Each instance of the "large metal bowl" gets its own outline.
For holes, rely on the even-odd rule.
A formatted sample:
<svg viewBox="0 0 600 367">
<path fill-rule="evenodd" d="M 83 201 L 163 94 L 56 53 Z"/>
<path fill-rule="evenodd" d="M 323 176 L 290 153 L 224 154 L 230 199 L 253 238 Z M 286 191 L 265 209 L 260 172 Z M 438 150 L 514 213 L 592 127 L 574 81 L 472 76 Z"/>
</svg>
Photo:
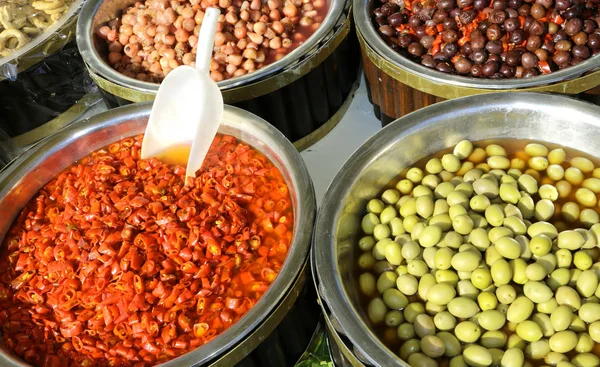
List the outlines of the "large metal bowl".
<svg viewBox="0 0 600 367">
<path fill-rule="evenodd" d="M 413 73 L 430 81 L 444 85 L 451 85 L 475 88 L 498 90 L 507 89 L 514 89 L 546 85 L 576 78 L 581 76 L 585 73 L 600 68 L 600 55 L 594 56 L 576 65 L 547 74 L 528 78 L 494 79 L 477 78 L 448 74 L 426 67 L 403 56 L 389 47 L 378 33 L 371 18 L 374 0 L 353 0 L 353 13 L 357 28 L 368 44 L 380 56 L 397 66 L 403 71 Z"/>
<path fill-rule="evenodd" d="M 565 97 L 535 93 L 494 93 L 462 98 L 439 103 L 417 111 L 397 120 L 375 134 L 350 157 L 338 173 L 324 196 L 317 218 L 313 240 L 313 261 L 319 293 L 339 326 L 338 330 L 350 340 L 353 348 L 366 362 L 375 366 L 408 366 L 383 344 L 370 327 L 365 311 L 361 306 L 355 269 L 358 252 L 358 239 L 361 235 L 360 224 L 368 200 L 376 195 L 405 168 L 426 156 L 452 146 L 462 139 L 478 140 L 516 138 L 529 139 L 558 144 L 579 150 L 600 158 L 600 107 Z"/>
<path fill-rule="evenodd" d="M 160 84 L 141 81 L 124 75 L 115 70 L 106 62 L 107 54 L 107 46 L 95 33 L 102 25 L 120 15 L 125 8 L 134 4 L 137 0 L 88 0 L 81 10 L 81 14 L 77 26 L 77 42 L 81 54 L 91 71 L 108 80 L 119 85 L 128 87 L 136 91 L 156 94 Z M 346 0 L 328 0 L 329 9 L 327 15 L 319 28 L 302 44 L 280 60 L 246 75 L 225 80 L 217 83 L 222 91 L 228 90 L 247 85 L 275 74 L 289 67 L 317 47 L 320 43 L 332 30 L 343 13 Z"/>
<path fill-rule="evenodd" d="M 294 211 L 294 236 L 287 258 L 279 275 L 256 305 L 240 320 L 210 342 L 182 356 L 161 365 L 165 367 L 202 365 L 217 358 L 234 347 L 241 344 L 249 334 L 257 328 L 287 294 L 299 275 L 307 259 L 316 208 L 314 191 L 308 171 L 301 157 L 294 147 L 280 132 L 263 120 L 238 108 L 226 106 L 219 132 L 232 135 L 251 145 L 264 154 L 279 168 L 290 188 Z M 20 157 L 0 175 L 0 244 L 16 216 L 34 194 L 53 177 L 82 157 L 115 141 L 144 132 L 151 107 L 151 103 L 142 103 L 110 110 L 73 125 L 43 141 Z M 29 366 L 4 347 L 0 347 L 0 367 Z"/>
</svg>

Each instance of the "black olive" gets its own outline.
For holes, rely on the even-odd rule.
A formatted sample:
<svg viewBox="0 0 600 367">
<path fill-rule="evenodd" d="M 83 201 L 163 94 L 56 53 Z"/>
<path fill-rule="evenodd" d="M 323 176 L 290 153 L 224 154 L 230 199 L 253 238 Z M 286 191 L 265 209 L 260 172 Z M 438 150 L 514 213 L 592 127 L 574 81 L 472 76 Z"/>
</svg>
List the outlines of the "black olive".
<svg viewBox="0 0 600 367">
<path fill-rule="evenodd" d="M 495 10 L 505 10 L 508 6 L 508 2 L 505 0 L 494 0 L 492 4 L 492 8 Z"/>
<path fill-rule="evenodd" d="M 579 18 L 575 18 L 568 20 L 565 24 L 564 29 L 565 33 L 570 36 L 573 36 L 581 31 L 583 27 L 583 21 Z"/>
<path fill-rule="evenodd" d="M 438 64 L 437 63 L 433 58 L 433 57 L 429 55 L 424 55 L 421 60 L 421 64 L 427 67 L 432 68 L 436 68 L 434 67 Z"/>
<path fill-rule="evenodd" d="M 443 42 L 448 43 L 452 43 L 457 41 L 459 37 L 458 36 L 458 32 L 454 31 L 456 30 L 448 29 L 450 30 L 444 30 L 442 33 L 442 38 Z"/>
<path fill-rule="evenodd" d="M 393 27 L 397 27 L 403 24 L 407 21 L 406 15 L 405 15 L 401 13 L 396 13 L 391 15 L 387 18 L 387 20 L 388 24 Z"/>
<path fill-rule="evenodd" d="M 528 30 L 529 34 L 540 36 L 542 36 L 546 31 L 545 23 L 543 23 L 538 20 L 534 20 L 531 24 Z"/>
<path fill-rule="evenodd" d="M 575 45 L 572 49 L 571 51 L 574 57 L 583 59 L 587 59 L 591 56 L 589 48 L 587 46 L 579 45 Z"/>
<path fill-rule="evenodd" d="M 478 50 L 474 50 L 471 54 L 470 57 L 473 62 L 477 64 L 482 64 L 486 62 L 487 60 L 488 55 L 486 51 L 482 49 L 476 49 Z"/>
<path fill-rule="evenodd" d="M 504 58 L 504 62 L 509 66 L 510 66 L 514 67 L 519 65 L 521 57 L 521 53 L 517 51 L 512 50 L 507 52 Z"/>
<path fill-rule="evenodd" d="M 380 26 L 379 31 L 380 33 L 388 37 L 393 37 L 395 34 L 396 30 L 392 27 L 389 25 L 385 25 L 381 27 Z"/>
<path fill-rule="evenodd" d="M 463 8 L 473 5 L 473 0 L 456 0 L 456 3 L 458 7 Z"/>
<path fill-rule="evenodd" d="M 426 35 L 422 37 L 419 42 L 427 49 L 430 49 L 432 46 L 432 44 L 435 39 L 433 36 L 429 35 Z"/>
<path fill-rule="evenodd" d="M 558 10 L 564 10 L 568 9 L 571 5 L 571 4 L 570 0 L 555 0 L 555 3 L 554 7 Z"/>
<path fill-rule="evenodd" d="M 509 66 L 505 64 L 502 64 L 500 68 L 499 73 L 502 74 L 503 77 L 508 78 L 512 78 L 514 75 L 514 68 Z"/>
<path fill-rule="evenodd" d="M 386 17 L 380 16 L 381 17 L 377 17 L 375 20 L 378 26 L 380 27 L 388 24 L 387 19 Z"/>
<path fill-rule="evenodd" d="M 587 43 L 589 47 L 593 50 L 597 50 L 600 49 L 600 35 L 597 33 L 593 33 L 588 36 L 588 41 Z"/>
<path fill-rule="evenodd" d="M 507 13 L 503 10 L 493 10 L 490 14 L 488 19 L 489 19 L 491 23 L 497 24 L 501 24 L 504 23 L 507 18 Z"/>
<path fill-rule="evenodd" d="M 417 42 L 412 42 L 408 47 L 408 52 L 413 55 L 416 56 L 420 56 L 424 54 L 425 53 L 425 49 L 424 48 L 421 44 Z"/>
<path fill-rule="evenodd" d="M 503 32 L 501 26 L 497 24 L 492 24 L 487 28 L 486 35 L 488 39 L 489 40 L 494 41 L 499 39 L 503 37 Z"/>
<path fill-rule="evenodd" d="M 407 48 L 413 41 L 412 37 L 410 35 L 404 34 L 398 38 L 397 44 L 401 47 L 403 48 Z"/>
<path fill-rule="evenodd" d="M 474 8 L 478 10 L 482 10 L 489 6 L 489 1 L 483 0 L 474 0 Z"/>
<path fill-rule="evenodd" d="M 411 28 L 415 28 L 422 25 L 423 23 L 423 21 L 416 16 L 412 15 L 408 20 L 408 23 Z"/>
<path fill-rule="evenodd" d="M 506 19 L 503 25 L 505 30 L 508 32 L 512 32 L 516 30 L 520 27 L 520 22 L 518 18 L 510 18 Z"/>
<path fill-rule="evenodd" d="M 445 11 L 449 11 L 453 9 L 454 8 L 456 4 L 454 0 L 438 0 L 437 4 L 438 8 Z"/>
<path fill-rule="evenodd" d="M 514 43 L 515 44 L 521 44 L 525 39 L 525 33 L 523 30 L 519 29 L 516 30 L 510 33 L 510 42 Z"/>
<path fill-rule="evenodd" d="M 473 65 L 471 69 L 471 75 L 474 77 L 479 77 L 483 76 L 483 71 L 482 73 L 483 67 L 482 65 Z"/>
<path fill-rule="evenodd" d="M 537 66 L 538 60 L 537 56 L 534 54 L 530 52 L 525 52 L 521 57 L 521 64 L 524 68 L 528 69 L 529 68 L 533 68 Z"/>
<path fill-rule="evenodd" d="M 518 8 L 518 12 L 520 16 L 526 17 L 526 16 L 530 15 L 530 10 L 531 6 L 528 4 L 523 4 Z"/>
<path fill-rule="evenodd" d="M 441 50 L 446 56 L 446 57 L 451 58 L 458 52 L 459 48 L 458 44 L 456 43 L 445 43 Z"/>
<path fill-rule="evenodd" d="M 558 51 L 558 52 L 554 54 L 553 59 L 554 63 L 555 63 L 561 68 L 562 68 L 568 65 L 571 59 L 571 53 L 566 51 Z"/>
<path fill-rule="evenodd" d="M 437 24 L 442 24 L 444 20 L 448 17 L 448 13 L 446 11 L 440 10 L 438 10 L 434 13 L 433 18 L 434 22 Z"/>
<path fill-rule="evenodd" d="M 468 9 L 470 10 L 463 11 L 460 13 L 459 18 L 460 22 L 464 25 L 471 23 L 477 16 L 477 12 L 473 9 Z"/>
<path fill-rule="evenodd" d="M 517 9 L 519 9 L 523 3 L 523 1 L 521 0 L 509 0 L 508 3 L 509 7 L 516 10 Z"/>
<path fill-rule="evenodd" d="M 501 42 L 499 41 L 489 41 L 486 45 L 485 47 L 488 52 L 492 54 L 501 54 L 503 51 L 503 46 Z"/>
<path fill-rule="evenodd" d="M 450 17 L 449 17 L 445 19 L 444 19 L 443 23 L 444 29 L 447 29 L 458 30 L 458 26 L 454 18 Z"/>
<path fill-rule="evenodd" d="M 439 71 L 446 73 L 450 73 L 452 72 L 452 68 L 448 63 L 444 62 L 441 62 L 436 65 L 436 69 Z"/>
<path fill-rule="evenodd" d="M 597 23 L 589 19 L 585 19 L 583 25 L 583 31 L 588 34 L 589 34 L 593 33 L 596 29 L 597 27 Z"/>
<path fill-rule="evenodd" d="M 465 55 L 468 55 L 472 53 L 473 51 L 473 49 L 470 41 L 468 41 L 464 43 L 461 48 L 461 53 Z"/>
<path fill-rule="evenodd" d="M 492 61 L 487 61 L 483 66 L 482 71 L 483 75 L 489 77 L 493 75 L 497 72 L 499 71 L 500 66 L 498 62 Z"/>
<path fill-rule="evenodd" d="M 454 66 L 456 70 L 459 74 L 467 74 L 470 72 L 472 65 L 471 61 L 463 57 L 459 57 L 454 64 Z"/>
<path fill-rule="evenodd" d="M 554 0 L 536 0 L 536 4 L 537 3 L 543 6 L 544 8 L 549 9 L 552 7 L 553 1 Z"/>
<path fill-rule="evenodd" d="M 567 20 L 569 20 L 583 16 L 582 15 L 582 10 L 580 6 L 576 5 L 571 7 L 564 12 L 562 13 L 562 17 Z"/>
<path fill-rule="evenodd" d="M 525 46 L 527 50 L 531 52 L 535 52 L 538 48 L 540 48 L 542 44 L 542 40 L 539 36 L 531 35 L 527 40 L 526 46 Z"/>
<path fill-rule="evenodd" d="M 528 78 L 533 77 L 539 75 L 539 71 L 538 70 L 534 68 L 529 68 L 531 69 L 525 69 L 522 76 L 524 77 L 522 78 Z"/>
<path fill-rule="evenodd" d="M 546 16 L 546 8 L 540 4 L 536 3 L 532 5 L 530 12 L 532 17 L 537 20 Z"/>
</svg>

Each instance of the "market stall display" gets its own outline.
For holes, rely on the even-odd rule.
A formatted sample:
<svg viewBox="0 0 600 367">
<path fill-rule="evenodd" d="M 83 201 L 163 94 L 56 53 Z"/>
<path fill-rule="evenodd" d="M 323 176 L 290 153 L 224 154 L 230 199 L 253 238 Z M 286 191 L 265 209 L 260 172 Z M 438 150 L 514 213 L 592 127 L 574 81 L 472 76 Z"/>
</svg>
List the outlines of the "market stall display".
<svg viewBox="0 0 600 367">
<path fill-rule="evenodd" d="M 548 2 L 495 1 L 491 2 L 448 1 L 431 4 L 401 7 L 376 1 L 355 0 L 354 11 L 363 58 L 363 64 L 375 113 L 384 125 L 408 113 L 441 100 L 497 91 L 552 92 L 586 96 L 600 83 L 597 72 L 600 61 L 597 42 L 599 33 L 597 19 L 598 9 L 596 3 Z"/>
<path fill-rule="evenodd" d="M 325 125 L 334 116 L 350 93 L 358 75 L 358 59 L 355 39 L 349 36 L 350 30 L 349 3 L 341 0 L 334 0 L 324 4 L 326 13 L 319 27 L 303 43 L 294 44 L 293 35 L 303 38 L 309 36 L 298 22 L 297 32 L 284 32 L 292 42 L 289 49 L 282 46 L 280 56 L 267 43 L 268 37 L 276 35 L 281 22 L 289 24 L 284 16 L 280 21 L 273 21 L 268 31 L 259 24 L 255 33 L 253 24 L 246 23 L 246 28 L 232 26 L 223 13 L 223 30 L 217 40 L 213 75 L 218 79 L 225 78 L 218 83 L 226 102 L 244 108 L 264 118 L 278 128 L 293 142 L 309 135 Z M 97 32 L 112 19 L 120 16 L 121 12 L 134 2 L 96 2 L 87 2 L 82 12 L 83 16 L 78 25 L 78 44 L 83 57 L 94 79 L 105 92 L 108 103 L 114 106 L 134 102 L 153 100 L 159 84 L 140 80 L 122 74 L 111 67 L 107 45 Z M 278 8 L 270 9 L 266 2 L 262 8 L 263 14 L 259 16 L 261 10 L 251 10 L 258 18 L 263 17 L 266 23 L 282 15 Z M 177 42 L 175 35 L 167 34 L 169 42 L 181 43 L 179 50 L 187 51 L 181 56 L 181 62 L 188 51 L 190 35 L 188 31 L 187 42 Z M 264 62 L 260 62 L 261 68 L 256 68 L 256 59 L 252 59 L 253 69 L 243 53 L 253 57 L 263 50 Z M 227 66 L 225 56 L 228 52 L 235 63 L 241 62 L 254 72 L 246 73 L 244 66 Z M 201 15 L 187 21 L 195 21 L 194 31 L 200 27 Z M 260 41 L 263 48 L 254 50 L 254 43 L 250 38 Z M 232 6 L 229 18 L 237 17 L 237 6 Z M 247 6 L 252 5 L 249 1 L 246 5 L 240 4 L 240 17 Z M 136 52 L 143 58 L 147 56 L 143 47 Z M 168 58 L 159 55 L 168 71 Z M 245 73 L 228 79 L 224 76 L 237 73 Z M 176 19 L 185 20 L 183 15 L 176 14 Z M 172 58 L 171 67 L 180 62 Z M 160 58 L 155 65 L 157 73 L 160 65 Z M 283 5 L 278 2 L 272 2 L 272 6 Z M 238 19 L 235 23 L 243 24 L 244 20 Z M 147 50 L 156 49 L 149 44 Z M 117 53 L 112 54 L 116 63 Z M 174 56 L 169 50 L 166 56 Z M 226 68 L 234 72 L 228 74 Z M 238 33 L 239 40 L 235 34 L 236 28 Z M 121 46 L 113 45 L 116 50 Z M 253 51 L 246 51 L 249 46 Z"/>
<path fill-rule="evenodd" d="M 594 141 L 600 125 L 597 106 L 558 96 L 543 94 L 516 93 L 483 95 L 447 101 L 413 113 L 398 120 L 366 142 L 344 165 L 326 194 L 317 219 L 313 246 L 313 265 L 317 273 L 318 289 L 333 337 L 339 349 L 340 365 L 409 366 L 467 365 L 488 366 L 499 362 L 524 366 L 541 361 L 549 365 L 565 359 L 576 365 L 597 365 L 598 320 L 588 312 L 596 307 L 598 276 L 596 272 L 599 213 L 597 203 L 597 150 Z"/>
<path fill-rule="evenodd" d="M 25 147 L 47 136 L 75 120 L 83 112 L 100 101 L 100 95 L 94 93 L 95 88 L 85 69 L 74 40 L 75 23 L 83 1 L 44 1 L 10 0 L 0 4 L 0 92 L 3 96 L 0 100 L 0 127 L 13 137 L 19 146 Z"/>
<path fill-rule="evenodd" d="M 141 104 L 108 111 L 64 130 L 28 151 L 1 174 L 0 228 L 5 246 L 4 290 L 20 294 L 2 303 L 3 313 L 11 319 L 22 307 L 10 302 L 36 303 L 30 321 L 24 321 L 20 330 L 8 326 L 3 331 L 3 344 L 34 365 L 46 363 L 64 364 L 69 358 L 101 365 L 112 362 L 150 365 L 169 360 L 163 365 L 222 364 L 249 363 L 254 359 L 266 363 L 295 362 L 305 349 L 314 329 L 316 317 L 311 314 L 310 295 L 302 290 L 306 276 L 305 269 L 315 207 L 314 192 L 305 167 L 293 146 L 269 124 L 246 112 L 232 107 L 226 108 L 215 150 L 192 188 L 184 188 L 181 167 L 163 164 L 156 160 L 139 160 L 139 143 L 150 111 L 150 104 Z M 23 225 L 30 232 L 42 225 L 44 237 L 55 233 L 62 246 L 50 254 L 45 240 L 36 241 L 34 256 L 50 256 L 52 260 L 36 262 L 25 254 L 15 256 L 24 243 L 12 223 L 16 217 L 16 227 Z M 80 180 L 85 177 L 93 178 L 87 189 L 90 194 L 95 190 L 106 191 L 108 202 L 90 197 L 89 214 L 73 216 L 73 206 L 88 205 L 74 197 L 76 176 Z M 276 329 L 284 316 L 300 314 L 306 325 L 299 327 L 298 340 L 307 342 L 301 349 L 279 336 Z M 12 354 L 4 352 L 0 356 L 3 365 L 22 365 Z M 267 353 L 260 347 L 250 354 L 265 339 L 281 353 Z M 156 246 L 157 236 L 167 236 L 170 246 Z M 42 285 L 54 278 L 61 286 L 51 289 Z M 34 226 L 27 217 L 30 209 L 37 213 Z M 138 180 L 147 180 L 142 191 L 136 190 Z M 54 343 L 64 346 L 65 341 L 74 348 L 55 349 Z M 88 258 L 83 268 L 72 262 Z M 113 245 L 121 243 L 121 251 L 109 250 Z M 29 209 L 19 212 L 34 196 Z M 201 289 L 200 293 L 190 292 L 190 287 Z M 27 342 L 22 332 L 30 329 Z M 204 266 L 196 265 L 203 258 Z"/>
</svg>

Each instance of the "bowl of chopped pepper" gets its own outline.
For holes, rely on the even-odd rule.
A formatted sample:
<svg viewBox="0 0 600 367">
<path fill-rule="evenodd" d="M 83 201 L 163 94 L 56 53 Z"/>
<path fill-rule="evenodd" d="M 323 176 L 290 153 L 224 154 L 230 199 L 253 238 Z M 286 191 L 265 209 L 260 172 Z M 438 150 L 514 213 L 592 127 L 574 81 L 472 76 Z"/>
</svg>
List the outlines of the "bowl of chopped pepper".
<svg viewBox="0 0 600 367">
<path fill-rule="evenodd" d="M 184 181 L 185 167 L 156 159 L 140 160 L 140 148 L 151 105 L 145 102 L 107 111 L 70 127 L 29 150 L 0 174 L 0 240 L 2 244 L 0 284 L 1 366 L 63 366 L 74 365 L 101 366 L 185 366 L 210 364 L 239 347 L 248 354 L 258 343 L 250 339 L 288 295 L 305 267 L 316 206 L 312 183 L 302 159 L 291 143 L 271 125 L 249 113 L 227 105 L 218 133 L 193 183 Z"/>
<path fill-rule="evenodd" d="M 544 0 L 533 1 L 511 0 L 455 0 L 421 1 L 355 0 L 354 14 L 362 50 L 365 74 L 376 113 L 385 123 L 417 109 L 445 99 L 499 91 L 539 91 L 579 95 L 594 102 L 593 94 L 598 94 L 600 56 L 600 32 L 598 3 L 594 1 Z M 386 90 L 379 90 L 381 85 L 387 85 Z"/>
</svg>

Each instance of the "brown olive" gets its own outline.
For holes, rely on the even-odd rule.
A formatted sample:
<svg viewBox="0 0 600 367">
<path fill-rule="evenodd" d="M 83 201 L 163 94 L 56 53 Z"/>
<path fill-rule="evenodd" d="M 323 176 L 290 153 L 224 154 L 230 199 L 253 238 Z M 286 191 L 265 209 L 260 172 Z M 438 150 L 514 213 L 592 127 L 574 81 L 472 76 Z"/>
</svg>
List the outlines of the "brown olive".
<svg viewBox="0 0 600 367">
<path fill-rule="evenodd" d="M 509 7 L 516 10 L 517 9 L 522 5 L 523 1 L 524 0 L 509 0 L 508 3 Z"/>
<path fill-rule="evenodd" d="M 482 10 L 489 6 L 489 2 L 485 0 L 475 0 L 474 3 L 474 8 L 478 10 Z"/>
<path fill-rule="evenodd" d="M 572 46 L 571 42 L 568 40 L 560 40 L 562 41 L 558 41 L 555 45 L 555 48 L 559 51 L 570 51 Z"/>
<path fill-rule="evenodd" d="M 379 31 L 380 33 L 388 37 L 393 37 L 396 31 L 394 28 L 389 25 L 385 25 L 381 27 L 380 26 Z"/>
<path fill-rule="evenodd" d="M 449 11 L 453 9 L 454 8 L 456 4 L 454 0 L 439 0 L 437 3 L 438 8 L 445 11 Z"/>
<path fill-rule="evenodd" d="M 521 78 L 525 69 L 521 66 L 517 66 L 515 69 L 515 77 L 517 78 Z"/>
<path fill-rule="evenodd" d="M 423 21 L 418 17 L 414 15 L 409 18 L 408 23 L 411 28 L 415 28 L 421 26 L 423 23 Z"/>
<path fill-rule="evenodd" d="M 574 56 L 571 60 L 570 65 L 573 66 L 574 66 L 584 61 L 586 59 L 575 57 Z"/>
<path fill-rule="evenodd" d="M 520 25 L 520 22 L 518 18 L 510 18 L 506 19 L 503 25 L 505 30 L 508 32 L 512 32 L 518 29 Z"/>
<path fill-rule="evenodd" d="M 483 66 L 482 71 L 483 75 L 489 77 L 493 75 L 498 71 L 500 67 L 498 62 L 491 61 L 487 61 Z"/>
<path fill-rule="evenodd" d="M 405 34 L 399 37 L 397 42 L 399 46 L 403 48 L 407 48 L 413 41 L 412 37 L 409 35 Z"/>
<path fill-rule="evenodd" d="M 553 56 L 553 60 L 560 68 L 564 67 L 568 65 L 571 59 L 571 55 L 570 52 L 564 51 L 559 51 Z"/>
<path fill-rule="evenodd" d="M 490 54 L 488 57 L 487 61 L 491 61 L 500 63 L 501 62 L 501 58 L 500 54 Z"/>
<path fill-rule="evenodd" d="M 444 29 L 449 30 L 447 29 L 458 30 L 458 26 L 456 20 L 453 18 L 449 16 L 449 17 L 445 19 L 443 23 Z"/>
<path fill-rule="evenodd" d="M 574 5 L 566 10 L 566 11 L 562 13 L 562 17 L 565 19 L 570 20 L 576 18 L 581 17 L 582 13 L 582 10 L 580 5 Z"/>
<path fill-rule="evenodd" d="M 546 8 L 540 4 L 538 3 L 536 3 L 532 5 L 530 12 L 532 17 L 537 20 L 546 16 Z"/>
<path fill-rule="evenodd" d="M 468 41 L 464 43 L 461 48 L 461 53 L 462 53 L 466 55 L 470 55 L 473 51 L 473 49 L 470 41 Z"/>
<path fill-rule="evenodd" d="M 429 49 L 432 47 L 432 44 L 435 39 L 433 36 L 427 35 L 421 38 L 419 42 L 423 45 L 424 48 Z"/>
<path fill-rule="evenodd" d="M 385 3 L 381 8 L 381 15 L 386 17 L 391 15 L 398 11 L 399 7 L 395 3 L 389 2 L 387 3 Z"/>
<path fill-rule="evenodd" d="M 451 66 L 447 63 L 445 62 L 441 62 L 436 65 L 436 69 L 439 71 L 446 73 L 450 73 L 452 70 Z"/>
<path fill-rule="evenodd" d="M 534 35 L 540 36 L 544 34 L 546 31 L 545 27 L 545 23 L 542 22 L 538 20 L 534 20 L 528 29 L 529 34 Z"/>
<path fill-rule="evenodd" d="M 532 68 L 524 70 L 523 74 L 523 78 L 527 78 L 539 75 L 539 71 L 538 70 L 534 68 Z"/>
<path fill-rule="evenodd" d="M 572 37 L 573 42 L 577 45 L 583 45 L 587 44 L 588 34 L 582 31 Z"/>
<path fill-rule="evenodd" d="M 477 65 L 473 65 L 471 69 L 471 75 L 475 77 L 481 77 L 483 74 L 483 69 L 482 65 L 481 65 L 475 64 Z"/>
<path fill-rule="evenodd" d="M 514 75 L 514 68 L 505 64 L 503 64 L 500 68 L 499 73 L 503 75 L 506 78 L 512 78 Z"/>
<path fill-rule="evenodd" d="M 438 10 L 434 12 L 433 19 L 436 24 L 442 24 L 445 18 L 446 19 L 448 17 L 448 13 L 446 11 L 442 10 Z"/>
<path fill-rule="evenodd" d="M 542 39 L 538 36 L 532 35 L 527 39 L 526 48 L 527 50 L 531 52 L 535 52 L 538 48 L 540 48 L 542 44 Z"/>
<path fill-rule="evenodd" d="M 587 59 L 591 56 L 590 51 L 588 47 L 583 45 L 575 45 L 572 49 L 571 51 L 574 57 L 583 59 Z"/>
<path fill-rule="evenodd" d="M 438 64 L 437 63 L 433 58 L 433 57 L 429 55 L 425 55 L 421 60 L 421 64 L 427 67 L 432 68 L 436 68 L 434 67 Z"/>
<path fill-rule="evenodd" d="M 397 27 L 403 24 L 407 21 L 406 15 L 405 15 L 401 13 L 396 13 L 391 15 L 387 18 L 387 20 L 388 24 L 393 27 Z"/>
<path fill-rule="evenodd" d="M 487 56 L 488 56 L 486 51 L 482 49 L 476 49 L 478 50 L 474 50 L 470 56 L 471 60 L 475 63 L 478 64 L 482 64 L 486 62 L 487 60 Z"/>
<path fill-rule="evenodd" d="M 494 41 L 499 39 L 503 37 L 503 32 L 501 26 L 497 24 L 492 24 L 487 28 L 486 33 L 486 35 L 489 40 Z"/>
<path fill-rule="evenodd" d="M 521 63 L 523 67 L 527 69 L 536 67 L 538 62 L 538 58 L 533 53 L 529 52 L 525 52 L 521 57 Z"/>
<path fill-rule="evenodd" d="M 510 33 L 510 42 L 517 44 L 518 44 L 522 43 L 525 39 L 525 33 L 523 30 L 519 29 L 516 30 Z"/>
<path fill-rule="evenodd" d="M 512 66 L 514 67 L 519 65 L 521 57 L 521 55 L 518 51 L 512 50 L 507 52 L 504 61 L 508 66 Z"/>
<path fill-rule="evenodd" d="M 456 3 L 459 8 L 463 8 L 468 7 L 472 5 L 473 5 L 473 0 L 456 0 Z"/>
<path fill-rule="evenodd" d="M 486 47 L 485 47 L 488 52 L 492 54 L 501 54 L 503 51 L 503 46 L 501 42 L 499 41 L 489 41 L 486 45 Z"/>
<path fill-rule="evenodd" d="M 581 31 L 583 27 L 583 23 L 581 19 L 579 18 L 575 18 L 568 20 L 565 24 L 564 29 L 568 36 L 573 36 L 575 35 Z"/>
<path fill-rule="evenodd" d="M 569 40 L 569 36 L 563 31 L 565 30 L 560 30 L 554 35 L 553 40 L 556 43 L 562 40 Z"/>
<path fill-rule="evenodd" d="M 495 0 L 492 4 L 493 9 L 496 10 L 505 10 L 508 6 L 508 4 L 506 0 Z"/>
<path fill-rule="evenodd" d="M 550 53 L 553 53 L 555 49 L 555 45 L 553 41 L 547 40 L 545 40 L 542 47 L 545 50 Z"/>
<path fill-rule="evenodd" d="M 471 45 L 473 49 L 481 49 L 485 47 L 486 40 L 482 33 L 478 30 L 474 30 L 471 34 L 470 39 L 471 37 Z"/>
<path fill-rule="evenodd" d="M 589 47 L 593 50 L 597 50 L 600 49 L 600 34 L 594 33 L 593 33 L 588 36 L 588 41 L 587 43 Z"/>
<path fill-rule="evenodd" d="M 553 1 L 554 0 L 536 0 L 536 3 L 541 5 L 546 9 L 550 9 L 552 7 Z"/>
<path fill-rule="evenodd" d="M 531 15 L 528 15 L 527 17 L 526 15 L 523 21 L 523 29 L 528 31 L 532 24 L 535 20 Z"/>
<path fill-rule="evenodd" d="M 470 10 L 462 11 L 459 16 L 459 21 L 464 25 L 471 23 L 477 16 L 477 11 L 474 9 L 468 9 Z"/>
<path fill-rule="evenodd" d="M 541 48 L 534 51 L 535 55 L 537 56 L 540 61 L 547 61 L 548 57 L 548 52 L 545 50 Z"/>
<path fill-rule="evenodd" d="M 452 58 L 458 52 L 459 48 L 458 44 L 456 43 L 446 43 L 442 48 L 442 53 L 448 58 Z"/>
<path fill-rule="evenodd" d="M 491 23 L 486 19 L 486 20 L 481 21 L 478 25 L 478 29 L 484 34 L 485 34 L 487 30 Z"/>
<path fill-rule="evenodd" d="M 442 33 L 442 38 L 443 42 L 448 43 L 452 43 L 457 41 L 459 37 L 458 38 L 458 34 L 455 30 L 449 29 L 448 30 L 444 30 Z"/>
<path fill-rule="evenodd" d="M 555 34 L 559 29 L 559 26 L 555 23 L 552 22 L 548 23 L 548 33 L 551 35 Z"/>
<path fill-rule="evenodd" d="M 597 27 L 597 23 L 592 20 L 588 19 L 585 19 L 583 23 L 583 31 L 588 34 L 590 34 L 594 32 Z"/>
<path fill-rule="evenodd" d="M 522 4 L 518 9 L 518 11 L 519 15 L 525 17 L 529 15 L 530 13 L 531 6 L 528 4 Z"/>
<path fill-rule="evenodd" d="M 458 16 L 459 16 L 462 11 L 462 9 L 457 7 L 449 11 L 449 16 L 453 18 L 454 19 Z"/>
<path fill-rule="evenodd" d="M 454 64 L 454 66 L 456 70 L 459 74 L 467 74 L 470 72 L 472 65 L 471 61 L 463 57 L 459 57 Z"/>
<path fill-rule="evenodd" d="M 408 46 L 408 52 L 413 55 L 416 56 L 420 56 L 424 54 L 425 53 L 425 49 L 424 48 L 420 43 L 414 42 Z"/>
<path fill-rule="evenodd" d="M 571 1 L 569 0 L 555 0 L 555 8 L 558 10 L 564 10 L 568 9 L 571 5 Z"/>
<path fill-rule="evenodd" d="M 419 39 L 427 35 L 427 28 L 424 26 L 414 27 L 414 35 Z"/>
</svg>

